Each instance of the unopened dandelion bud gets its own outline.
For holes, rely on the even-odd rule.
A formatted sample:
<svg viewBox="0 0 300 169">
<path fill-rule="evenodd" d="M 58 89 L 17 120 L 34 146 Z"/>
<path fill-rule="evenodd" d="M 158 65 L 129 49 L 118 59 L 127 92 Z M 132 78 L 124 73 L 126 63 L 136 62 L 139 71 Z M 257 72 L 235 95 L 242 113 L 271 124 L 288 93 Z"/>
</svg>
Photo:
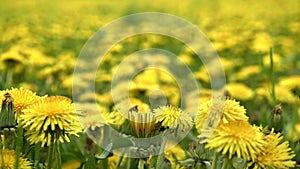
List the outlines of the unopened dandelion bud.
<svg viewBox="0 0 300 169">
<path fill-rule="evenodd" d="M 281 132 L 283 129 L 283 122 L 282 109 L 280 105 L 276 105 L 271 113 L 270 121 L 269 123 L 269 127 L 270 129 L 274 128 L 274 131 L 277 132 Z"/>
<path fill-rule="evenodd" d="M 0 128 L 15 128 L 16 126 L 16 122 L 14 112 L 13 102 L 13 98 L 12 98 L 11 94 L 7 93 L 3 96 L 6 98 L 2 101 L 2 104 L 0 116 Z"/>
</svg>

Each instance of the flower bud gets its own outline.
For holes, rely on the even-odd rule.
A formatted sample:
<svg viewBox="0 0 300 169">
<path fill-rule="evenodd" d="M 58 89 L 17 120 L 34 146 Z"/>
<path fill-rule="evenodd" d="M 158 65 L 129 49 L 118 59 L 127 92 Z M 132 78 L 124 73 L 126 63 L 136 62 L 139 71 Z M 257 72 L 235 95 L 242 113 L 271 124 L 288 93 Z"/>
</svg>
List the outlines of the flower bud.
<svg viewBox="0 0 300 169">
<path fill-rule="evenodd" d="M 5 98 L 2 102 L 2 104 L 0 116 L 0 127 L 1 129 L 6 128 L 15 128 L 16 126 L 16 122 L 14 112 L 13 102 L 13 98 L 12 98 L 11 94 L 7 93 L 3 96 L 5 96 Z"/>
<path fill-rule="evenodd" d="M 282 132 L 283 128 L 283 120 L 282 109 L 280 105 L 276 105 L 278 106 L 275 106 L 271 113 L 271 117 L 268 119 L 270 120 L 269 123 L 269 129 L 271 130 L 273 127 L 275 132 Z"/>
</svg>

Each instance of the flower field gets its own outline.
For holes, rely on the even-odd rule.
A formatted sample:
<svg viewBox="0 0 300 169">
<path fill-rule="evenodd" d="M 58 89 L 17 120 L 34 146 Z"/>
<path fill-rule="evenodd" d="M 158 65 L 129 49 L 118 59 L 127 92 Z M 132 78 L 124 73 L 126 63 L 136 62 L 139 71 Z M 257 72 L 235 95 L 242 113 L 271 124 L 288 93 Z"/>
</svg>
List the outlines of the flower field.
<svg viewBox="0 0 300 169">
<path fill-rule="evenodd" d="M 196 169 L 269 169 L 300 168 L 300 12 L 298 0 L 277 1 L 267 0 L 261 1 L 213 0 L 165 1 L 161 0 L 153 1 L 146 0 L 136 1 L 54 1 L 2 1 L 0 7 L 0 149 L 0 168 L 72 169 L 119 168 L 124 169 L 181 168 Z"/>
</svg>

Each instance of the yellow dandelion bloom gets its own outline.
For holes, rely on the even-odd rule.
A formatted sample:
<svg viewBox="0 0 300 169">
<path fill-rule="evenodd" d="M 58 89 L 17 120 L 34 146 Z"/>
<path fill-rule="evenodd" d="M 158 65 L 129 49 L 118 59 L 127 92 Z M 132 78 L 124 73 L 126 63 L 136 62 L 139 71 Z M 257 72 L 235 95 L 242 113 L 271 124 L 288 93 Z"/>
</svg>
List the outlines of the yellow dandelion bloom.
<svg viewBox="0 0 300 169">
<path fill-rule="evenodd" d="M 236 120 L 242 121 L 246 121 L 249 119 L 246 115 L 246 109 L 242 106 L 235 100 L 230 99 L 226 99 L 225 101 L 220 98 L 217 98 L 212 100 L 207 100 L 201 103 L 200 104 L 199 110 L 195 119 L 195 125 L 198 132 L 202 134 L 203 130 L 208 130 L 204 127 L 207 123 L 211 123 L 208 125 L 212 127 L 215 126 L 215 127 L 219 124 L 214 124 L 219 122 L 222 123 L 228 123 L 232 121 L 238 121 Z M 220 121 L 217 120 L 220 118 Z"/>
<path fill-rule="evenodd" d="M 128 119 L 130 120 L 130 125 L 133 131 L 137 137 L 141 138 L 150 137 L 154 135 L 155 135 L 156 127 L 155 121 L 155 117 L 154 113 L 150 112 L 146 112 L 130 111 L 128 115 Z"/>
<path fill-rule="evenodd" d="M 108 158 L 108 169 L 114 169 L 117 167 L 115 167 L 120 159 L 121 157 L 117 155 L 114 154 L 114 155 Z M 120 164 L 122 167 L 125 163 L 127 158 L 125 154 L 122 158 L 122 162 L 121 160 Z"/>
<path fill-rule="evenodd" d="M 214 149 L 218 152 L 223 154 L 227 154 L 230 159 L 235 156 L 249 160 L 251 159 L 254 160 L 256 159 L 256 154 L 261 151 L 264 143 L 263 137 L 263 133 L 259 131 L 259 127 L 252 126 L 246 121 L 233 121 L 229 123 L 224 123 L 218 126 L 218 127 L 214 132 L 208 139 L 203 141 L 207 143 L 206 148 L 210 149 Z"/>
<path fill-rule="evenodd" d="M 268 135 L 264 136 L 264 142 L 262 150 L 257 153 L 256 157 L 253 161 L 249 163 L 249 166 L 253 166 L 254 169 L 276 168 L 280 169 L 287 168 L 291 168 L 295 167 L 296 162 L 291 160 L 295 155 L 291 150 L 287 141 L 283 142 L 282 143 L 283 135 L 282 137 L 280 133 L 273 133 L 273 131 Z"/>
<path fill-rule="evenodd" d="M 158 72 L 154 70 L 149 69 L 137 75 L 131 83 L 130 82 L 129 89 L 131 91 L 137 91 L 135 90 L 141 91 L 139 90 L 145 91 L 159 89 L 158 76 Z M 128 88 L 127 85 L 126 87 Z"/>
<path fill-rule="evenodd" d="M 20 53 L 18 48 L 11 48 L 10 50 L 2 54 L 1 57 L 0 61 L 6 63 L 4 64 L 13 63 L 22 63 L 20 64 L 24 63 L 25 59 L 26 58 L 22 55 Z"/>
<path fill-rule="evenodd" d="M 179 161 L 185 160 L 186 156 L 186 154 L 183 148 L 179 145 L 178 144 L 174 145 L 174 143 L 167 142 L 165 150 L 166 150 L 165 153 L 166 158 L 170 161 L 172 168 L 183 168 L 183 166 L 180 166 L 178 162 Z"/>
<path fill-rule="evenodd" d="M 270 35 L 264 32 L 263 32 L 256 34 L 256 36 L 254 38 L 253 44 L 252 48 L 256 51 L 261 52 L 268 52 L 270 47 L 271 45 L 272 47 L 272 39 Z"/>
<path fill-rule="evenodd" d="M 256 65 L 250 65 L 252 66 L 248 66 L 243 68 L 233 76 L 231 77 L 239 80 L 244 80 L 248 78 L 253 75 L 260 73 L 261 69 L 260 70 L 260 66 Z M 230 76 L 229 78 L 231 78 Z"/>
<path fill-rule="evenodd" d="M 54 142 L 58 141 L 63 142 L 65 141 L 70 142 L 68 135 L 74 135 L 78 136 L 77 132 L 78 133 L 82 131 L 81 126 L 78 120 L 76 111 L 73 104 L 68 100 L 63 97 L 57 97 L 54 99 L 51 97 L 47 97 L 23 110 L 24 114 L 20 115 L 20 120 L 23 124 L 26 130 L 25 135 L 31 144 L 41 142 L 43 147 L 46 143 L 48 145 Z"/>
<path fill-rule="evenodd" d="M 280 86 L 287 87 L 287 90 L 298 89 L 300 89 L 300 76 L 294 75 L 295 76 L 291 76 L 285 77 L 280 79 L 279 84 Z"/>
<path fill-rule="evenodd" d="M 273 57 L 273 62 L 275 70 L 282 71 L 284 67 L 284 64 L 281 63 L 283 63 L 282 58 L 283 57 L 279 55 L 275 53 L 274 55 L 273 53 L 272 59 Z M 269 54 L 268 54 L 264 56 L 262 62 L 263 60 L 264 65 L 268 67 L 270 67 L 270 58 Z"/>
<path fill-rule="evenodd" d="M 23 114 L 22 110 L 26 109 L 29 106 L 35 103 L 41 99 L 42 97 L 36 95 L 36 93 L 26 89 L 22 88 L 13 88 L 10 90 L 6 90 L 6 92 L 10 93 L 12 96 L 14 100 L 14 109 L 17 118 L 22 114 Z"/>
<path fill-rule="evenodd" d="M 248 100 L 252 98 L 253 98 L 254 94 L 254 92 L 247 86 L 241 83 L 230 83 L 226 85 L 226 88 L 230 95 L 230 96 L 239 100 Z"/>
<path fill-rule="evenodd" d="M 115 110 L 114 111 L 110 113 L 102 112 L 102 116 L 104 119 L 106 123 L 107 124 L 115 126 L 119 129 L 121 128 L 124 123 L 125 123 L 126 119 L 119 111 Z"/>
<path fill-rule="evenodd" d="M 164 106 L 154 109 L 154 111 L 156 118 L 156 123 L 161 123 L 161 126 L 168 128 L 182 130 L 182 131 L 190 129 L 192 127 L 193 123 L 192 119 L 189 114 L 181 110 L 181 109 L 171 105 L 166 105 L 168 106 Z"/>
<path fill-rule="evenodd" d="M 14 169 L 15 168 L 16 158 L 15 151 L 13 150 L 7 150 L 3 149 L 5 150 L 0 150 L 0 168 Z M 31 169 L 32 167 L 32 163 L 27 159 L 21 156 L 20 158 L 19 156 L 19 168 L 24 169 Z M 1 160 L 2 158 L 3 160 L 3 161 Z"/>
<path fill-rule="evenodd" d="M 286 87 L 279 85 L 275 85 L 275 95 L 277 100 L 281 103 L 293 104 L 297 101 L 297 97 Z M 270 87 L 266 86 L 268 87 L 264 87 L 258 88 L 256 90 L 256 95 L 261 98 L 266 98 L 270 103 L 272 102 L 271 91 Z"/>
</svg>

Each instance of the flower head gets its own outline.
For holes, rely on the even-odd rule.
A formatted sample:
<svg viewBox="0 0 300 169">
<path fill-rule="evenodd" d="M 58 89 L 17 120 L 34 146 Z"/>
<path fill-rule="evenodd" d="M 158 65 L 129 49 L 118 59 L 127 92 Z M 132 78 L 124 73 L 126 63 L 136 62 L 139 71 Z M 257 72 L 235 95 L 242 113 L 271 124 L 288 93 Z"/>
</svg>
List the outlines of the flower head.
<svg viewBox="0 0 300 169">
<path fill-rule="evenodd" d="M 283 136 L 280 135 L 280 133 L 275 134 L 273 129 L 270 134 L 265 136 L 264 137 L 264 143 L 262 149 L 259 153 L 257 153 L 255 160 L 249 163 L 250 167 L 252 165 L 254 169 L 275 168 L 293 168 L 295 165 L 295 161 L 292 161 L 292 159 L 295 155 L 291 150 L 287 141 L 283 142 L 282 143 Z"/>
<path fill-rule="evenodd" d="M 195 119 L 195 125 L 198 132 L 202 134 L 203 130 L 207 130 L 211 128 L 215 128 L 217 127 L 219 122 L 222 123 L 228 123 L 232 121 L 247 121 L 248 119 L 245 108 L 242 106 L 235 100 L 228 99 L 224 100 L 220 98 L 216 98 L 212 100 L 207 100 L 200 104 L 199 112 L 198 113 Z"/>
<path fill-rule="evenodd" d="M 55 97 L 56 99 L 52 97 L 47 97 L 23 110 L 24 115 L 23 113 L 20 117 L 20 119 L 26 129 L 25 135 L 28 136 L 28 140 L 33 144 L 36 143 L 41 142 L 43 147 L 46 143 L 48 145 L 59 140 L 61 142 L 67 141 L 68 142 L 70 141 L 68 135 L 72 134 L 75 135 L 82 130 L 79 122 L 77 116 L 74 106 L 70 101 L 64 98 L 60 97 Z"/>
<path fill-rule="evenodd" d="M 40 100 L 42 97 L 35 95 L 37 94 L 29 90 L 22 88 L 12 88 L 11 90 L 7 90 L 7 92 L 11 94 L 14 100 L 13 105 L 14 103 L 14 108 L 16 115 L 17 119 L 21 114 L 23 114 L 22 110 L 26 109 L 26 108 Z"/>
<path fill-rule="evenodd" d="M 231 97 L 241 100 L 247 100 L 251 99 L 254 95 L 254 93 L 250 88 L 245 85 L 241 83 L 229 83 L 231 84 L 227 84 L 226 87 Z"/>
<path fill-rule="evenodd" d="M 4 161 L 0 160 L 0 168 L 6 168 L 11 169 L 15 168 L 16 158 L 15 151 L 13 150 L 7 150 L 3 149 L 5 150 L 0 150 L 0 159 L 4 159 L 2 160 Z M 32 163 L 30 161 L 23 157 L 19 157 L 19 168 L 26 169 L 31 169 L 32 167 Z"/>
<path fill-rule="evenodd" d="M 154 135 L 156 130 L 155 117 L 154 113 L 150 112 L 140 112 L 133 110 L 128 113 L 128 118 L 130 121 L 130 125 L 133 131 L 137 137 L 141 137 L 145 138 L 146 137 L 150 137 Z M 136 108 L 137 110 L 137 106 L 133 108 Z"/>
<path fill-rule="evenodd" d="M 279 85 L 285 87 L 286 87 L 291 90 L 296 89 L 300 89 L 300 76 L 295 75 L 293 76 L 285 77 L 280 79 Z"/>
<path fill-rule="evenodd" d="M 256 154 L 261 151 L 264 144 L 263 133 L 259 131 L 258 127 L 252 126 L 246 121 L 233 121 L 229 123 L 224 123 L 220 125 L 208 139 L 203 141 L 207 143 L 206 148 L 212 149 L 216 149 L 217 152 L 228 155 L 229 159 L 236 155 L 239 158 L 243 158 L 247 160 L 256 160 Z"/>
<path fill-rule="evenodd" d="M 188 114 L 177 107 L 170 105 L 166 105 L 168 106 L 163 106 L 156 109 L 154 109 L 154 111 L 156 118 L 156 123 L 161 123 L 161 126 L 168 128 L 182 130 L 182 131 L 190 129 L 192 127 L 193 123 L 192 119 Z"/>
</svg>

